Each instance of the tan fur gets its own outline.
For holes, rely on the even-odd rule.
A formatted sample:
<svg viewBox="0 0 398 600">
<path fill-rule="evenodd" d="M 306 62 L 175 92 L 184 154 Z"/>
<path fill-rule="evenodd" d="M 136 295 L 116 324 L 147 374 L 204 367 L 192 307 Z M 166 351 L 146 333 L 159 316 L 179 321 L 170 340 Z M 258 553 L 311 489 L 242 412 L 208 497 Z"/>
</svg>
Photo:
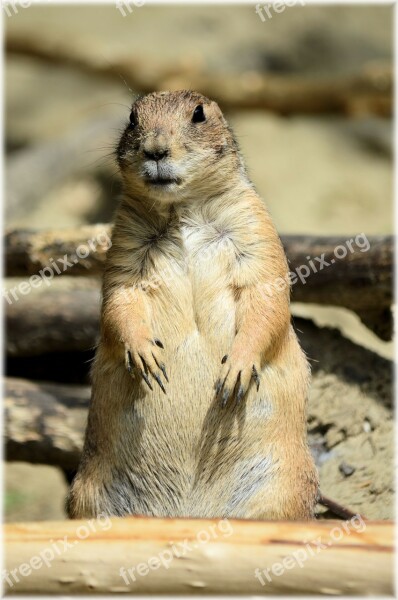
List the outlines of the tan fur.
<svg viewBox="0 0 398 600">
<path fill-rule="evenodd" d="M 305 410 L 310 371 L 290 322 L 288 286 L 275 286 L 288 272 L 283 249 L 268 212 L 249 181 L 234 138 L 217 104 L 193 92 L 164 92 L 142 97 L 132 106 L 133 125 L 124 132 L 118 150 L 118 159 L 126 191 L 117 212 L 112 245 L 107 260 L 103 286 L 102 331 L 93 369 L 93 391 L 82 461 L 68 499 L 69 515 L 75 518 L 92 517 L 103 511 L 110 515 L 142 514 L 155 516 L 230 517 L 269 519 L 311 519 L 318 489 L 317 473 L 307 446 Z M 156 185 L 146 178 L 162 173 L 177 179 L 166 185 Z M 192 123 L 193 112 L 198 105 L 203 105 L 206 121 Z M 167 153 L 158 163 L 144 161 L 154 152 Z M 144 360 L 152 392 L 141 375 Z M 165 396 L 153 375 L 160 377 L 167 391 Z M 221 379 L 225 384 L 217 396 L 214 385 Z M 224 408 L 221 404 L 225 389 L 231 393 Z M 252 367 L 256 367 L 260 382 L 258 391 Z M 238 405 L 239 384 L 246 393 Z M 164 363 L 169 384 L 160 369 Z M 129 369 L 129 355 L 136 368 Z M 154 342 L 160 339 L 164 349 Z"/>
</svg>

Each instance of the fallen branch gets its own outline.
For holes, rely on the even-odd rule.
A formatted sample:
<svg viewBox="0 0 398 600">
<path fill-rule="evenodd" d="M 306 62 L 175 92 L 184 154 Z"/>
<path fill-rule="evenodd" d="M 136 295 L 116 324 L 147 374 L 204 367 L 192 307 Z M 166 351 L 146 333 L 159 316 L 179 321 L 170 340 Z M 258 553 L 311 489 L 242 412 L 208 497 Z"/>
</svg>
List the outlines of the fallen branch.
<svg viewBox="0 0 398 600">
<path fill-rule="evenodd" d="M 391 307 L 393 300 L 392 274 L 393 270 L 393 242 L 391 236 L 374 236 L 368 238 L 369 248 L 365 251 L 366 245 L 360 249 L 353 240 L 351 252 L 347 246 L 347 238 L 340 237 L 286 236 L 281 237 L 289 260 L 290 270 L 296 274 L 292 288 L 292 301 L 340 306 L 356 312 L 366 326 L 386 341 L 392 338 L 392 320 Z M 23 277 L 35 274 L 66 256 L 74 257 L 73 266 L 65 271 L 67 275 L 100 275 L 103 269 L 108 239 L 112 229 L 107 225 L 95 225 L 80 228 L 37 232 L 22 230 L 11 231 L 6 235 L 6 275 Z M 13 324 L 18 327 L 19 320 L 28 320 L 26 331 L 29 331 L 30 315 L 26 316 L 25 300 L 8 307 L 7 318 L 12 320 L 10 334 L 14 337 Z M 100 239 L 104 242 L 82 259 L 76 257 L 76 249 L 87 244 L 88 239 Z M 90 322 L 98 322 L 97 307 L 84 307 Z M 27 296 L 26 301 L 39 320 L 44 307 L 37 306 Z M 337 258 L 334 253 L 339 246 L 347 253 L 344 258 Z M 318 271 L 313 272 L 308 256 Z M 76 305 L 72 297 L 70 302 Z"/>
<path fill-rule="evenodd" d="M 156 519 L 131 517 L 122 519 L 101 519 L 92 522 L 78 521 L 9 524 L 4 526 L 6 563 L 3 581 L 7 593 L 68 595 L 75 594 L 162 594 L 174 596 L 178 594 L 277 595 L 305 594 L 312 595 L 393 595 L 394 528 L 391 522 L 365 522 L 347 522 L 346 529 L 334 521 L 290 522 L 268 522 L 233 520 Z M 67 540 L 66 550 L 60 543 L 60 552 L 51 551 L 51 570 L 43 564 L 32 569 L 29 565 L 32 557 L 40 557 L 40 553 L 53 548 L 55 540 Z M 13 577 L 13 570 L 19 578 L 17 583 Z M 27 567 L 23 577 L 21 571 L 22 567 Z"/>
<path fill-rule="evenodd" d="M 276 75 L 272 73 L 248 72 L 231 75 L 218 73 L 213 75 L 184 68 L 167 69 L 135 59 L 122 59 L 106 62 L 93 53 L 78 51 L 73 45 L 58 41 L 54 42 L 44 37 L 32 37 L 9 34 L 6 43 L 7 53 L 26 55 L 57 64 L 69 65 L 93 74 L 109 76 L 118 80 L 123 79 L 134 90 L 145 93 L 167 89 L 195 89 L 216 100 L 225 108 L 265 109 L 283 114 L 306 113 L 318 113 L 375 114 L 389 117 L 392 113 L 392 70 L 390 64 L 370 63 L 360 73 L 350 76 L 318 77 Z"/>
<path fill-rule="evenodd" d="M 335 516 L 341 519 L 349 520 L 355 517 L 358 513 L 353 512 L 352 510 L 323 495 L 324 494 L 320 494 L 318 498 L 318 503 L 326 508 Z M 365 519 L 363 516 L 360 518 Z"/>
</svg>

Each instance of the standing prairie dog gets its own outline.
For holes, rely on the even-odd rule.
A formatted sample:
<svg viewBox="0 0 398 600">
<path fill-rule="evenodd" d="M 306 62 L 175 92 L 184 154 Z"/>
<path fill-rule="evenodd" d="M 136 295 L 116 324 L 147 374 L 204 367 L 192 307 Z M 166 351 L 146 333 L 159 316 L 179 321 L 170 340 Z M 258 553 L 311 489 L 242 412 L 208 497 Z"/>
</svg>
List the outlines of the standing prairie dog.
<svg viewBox="0 0 398 600">
<path fill-rule="evenodd" d="M 288 284 L 288 269 L 282 246 L 268 212 L 248 177 L 233 134 L 216 103 L 195 92 L 180 91 L 148 94 L 135 102 L 117 150 L 117 158 L 124 184 L 124 194 L 116 215 L 113 237 L 104 273 L 101 337 L 92 372 L 93 388 L 82 460 L 67 501 L 71 518 L 89 518 L 98 514 L 267 519 L 311 519 L 319 490 L 316 470 L 307 445 L 305 412 L 310 370 L 290 322 Z"/>
</svg>

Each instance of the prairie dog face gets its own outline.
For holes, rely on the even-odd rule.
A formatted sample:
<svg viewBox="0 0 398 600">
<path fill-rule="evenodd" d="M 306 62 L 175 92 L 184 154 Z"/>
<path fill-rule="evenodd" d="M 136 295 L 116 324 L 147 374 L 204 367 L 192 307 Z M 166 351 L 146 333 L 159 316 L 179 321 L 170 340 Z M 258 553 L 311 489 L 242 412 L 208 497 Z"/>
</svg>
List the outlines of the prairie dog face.
<svg viewBox="0 0 398 600">
<path fill-rule="evenodd" d="M 199 93 L 185 91 L 152 93 L 139 99 L 133 104 L 130 115 L 130 122 L 122 136 L 117 149 L 117 160 L 128 192 L 147 198 L 164 205 L 186 200 L 190 197 L 206 194 L 206 189 L 214 193 L 236 169 L 239 162 L 237 144 L 217 104 Z"/>
</svg>

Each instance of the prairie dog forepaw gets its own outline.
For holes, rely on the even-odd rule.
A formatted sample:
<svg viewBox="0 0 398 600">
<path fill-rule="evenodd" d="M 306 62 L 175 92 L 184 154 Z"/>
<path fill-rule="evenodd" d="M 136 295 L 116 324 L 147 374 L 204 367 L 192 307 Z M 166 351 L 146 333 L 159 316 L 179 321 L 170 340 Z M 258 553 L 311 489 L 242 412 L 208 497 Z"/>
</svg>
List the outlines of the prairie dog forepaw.
<svg viewBox="0 0 398 600">
<path fill-rule="evenodd" d="M 215 385 L 216 396 L 220 398 L 223 409 L 234 394 L 238 406 L 246 394 L 249 388 L 251 382 L 253 379 L 258 392 L 260 385 L 260 378 L 259 374 L 260 368 L 260 362 L 258 358 L 251 358 L 242 356 L 235 359 L 226 355 L 222 359 L 221 364 L 223 365 L 218 379 Z"/>
<path fill-rule="evenodd" d="M 150 375 L 155 380 L 165 395 L 167 393 L 161 378 L 162 373 L 166 382 L 169 383 L 165 365 L 160 357 L 158 348 L 164 349 L 162 342 L 155 338 L 142 340 L 139 344 L 135 343 L 131 345 L 125 343 L 125 363 L 128 371 L 134 378 L 136 370 L 139 372 L 143 380 L 150 389 L 153 390 L 150 378 Z"/>
</svg>

